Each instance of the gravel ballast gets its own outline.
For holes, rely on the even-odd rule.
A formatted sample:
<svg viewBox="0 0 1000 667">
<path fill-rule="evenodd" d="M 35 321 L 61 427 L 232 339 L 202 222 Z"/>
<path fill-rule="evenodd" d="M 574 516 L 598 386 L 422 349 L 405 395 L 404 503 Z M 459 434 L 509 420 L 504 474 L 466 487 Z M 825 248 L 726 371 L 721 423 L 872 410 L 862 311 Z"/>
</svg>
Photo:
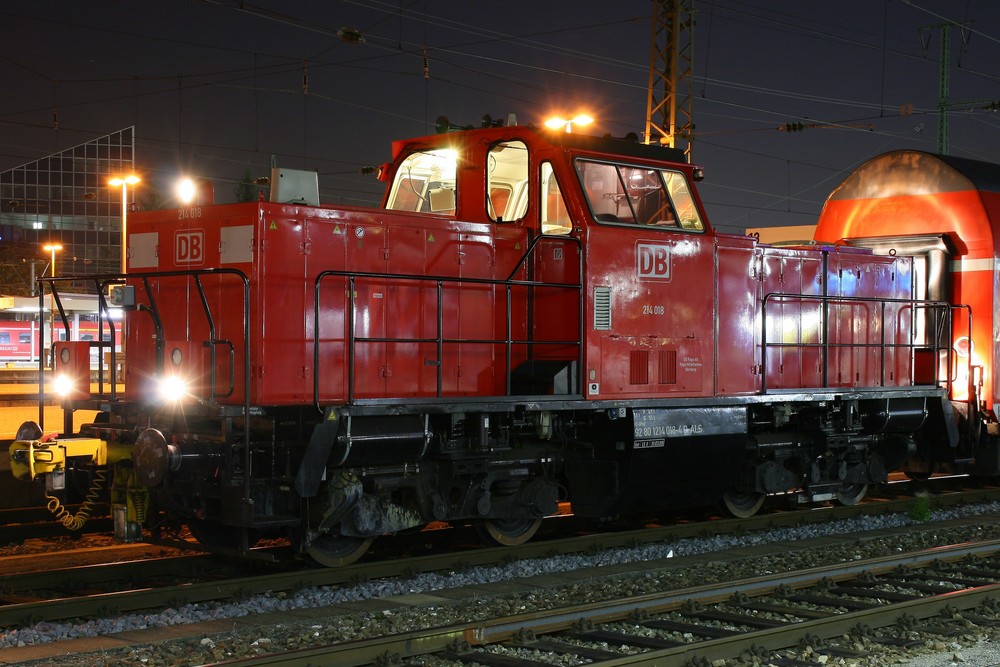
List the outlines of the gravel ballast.
<svg viewBox="0 0 1000 667">
<path fill-rule="evenodd" d="M 24 664 L 56 664 L 74 667 L 107 664 L 152 667 L 199 664 L 295 648 L 380 636 L 389 633 L 522 613 L 533 610 L 680 588 L 693 585 L 885 555 L 911 549 L 963 541 L 1000 538 L 1000 524 L 989 521 L 962 527 L 946 527 L 937 522 L 968 517 L 1000 514 L 1000 502 L 934 512 L 934 521 L 921 523 L 903 514 L 884 515 L 737 535 L 723 535 L 608 550 L 597 553 L 546 557 L 446 573 L 426 573 L 403 579 L 376 581 L 347 586 L 308 588 L 287 594 L 260 595 L 236 602 L 199 603 L 171 609 L 69 623 L 44 623 L 0 632 L 0 649 L 43 645 L 54 642 L 213 621 L 242 619 L 240 631 L 203 637 L 144 644 L 89 655 L 63 655 L 51 662 L 39 661 Z M 344 603 L 380 600 L 394 596 L 426 595 L 457 588 L 482 586 L 593 567 L 594 573 L 572 585 L 528 588 L 523 592 L 479 596 L 448 603 L 437 597 L 434 604 L 401 606 L 367 613 L 343 613 L 303 622 L 281 622 L 247 630 L 251 615 L 268 614 L 288 619 L 295 610 L 322 609 Z M 929 648 L 935 654 L 924 662 L 904 650 L 897 657 L 914 661 L 869 663 L 929 667 L 956 664 L 970 667 L 999 664 L 1000 658 L 992 637 L 971 633 L 961 642 L 943 641 Z M 774 542 L 801 543 L 802 549 L 783 550 L 772 556 L 713 561 L 690 567 L 666 567 L 671 558 L 745 548 Z M 833 534 L 850 534 L 909 526 L 914 530 L 897 532 L 895 538 L 858 539 L 841 548 L 809 547 L 807 540 Z M 636 564 L 626 575 L 602 576 L 601 567 Z M 829 659 L 828 665 L 849 664 Z"/>
</svg>

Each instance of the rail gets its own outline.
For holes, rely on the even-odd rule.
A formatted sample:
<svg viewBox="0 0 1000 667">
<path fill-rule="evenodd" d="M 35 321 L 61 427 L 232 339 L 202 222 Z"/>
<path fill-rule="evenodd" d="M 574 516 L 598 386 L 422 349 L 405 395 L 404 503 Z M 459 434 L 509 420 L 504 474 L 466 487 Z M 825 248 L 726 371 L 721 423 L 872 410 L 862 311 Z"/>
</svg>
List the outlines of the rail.
<svg viewBox="0 0 1000 667">
<path fill-rule="evenodd" d="M 444 397 L 443 359 L 446 346 L 481 345 L 503 345 L 505 352 L 505 395 L 512 395 L 513 350 L 514 346 L 575 346 L 577 369 L 583 369 L 584 309 L 583 272 L 583 258 L 580 252 L 577 283 L 566 283 L 514 278 L 523 270 L 530 267 L 528 260 L 540 242 L 551 241 L 580 243 L 574 238 L 539 236 L 533 239 L 505 279 L 445 276 L 434 276 L 378 272 L 327 270 L 318 274 L 314 282 L 313 398 L 316 409 L 323 412 L 323 399 L 320 386 L 321 348 L 324 343 L 346 341 L 348 366 L 347 383 L 347 400 L 350 405 L 356 403 L 356 353 L 359 345 L 404 343 L 413 344 L 434 344 L 437 357 L 430 364 L 436 366 L 435 397 Z M 364 281 L 380 281 L 401 284 L 432 284 L 436 302 L 434 335 L 425 337 L 359 336 L 356 331 L 357 313 L 357 284 Z M 505 298 L 505 336 L 501 338 L 478 338 L 446 337 L 444 320 L 446 297 L 445 286 L 481 285 L 503 290 Z M 513 338 L 513 295 L 516 288 L 523 288 L 526 292 L 525 317 L 526 331 L 531 332 L 531 319 L 534 314 L 532 291 L 539 288 L 577 291 L 577 339 L 563 339 Z M 347 281 L 347 300 L 345 330 L 341 337 L 324 338 L 321 334 L 321 314 L 324 309 L 320 293 L 324 282 L 338 278 Z M 578 371 L 575 378 L 575 392 L 582 395 L 582 378 Z"/>
<path fill-rule="evenodd" d="M 829 375 L 831 354 L 839 350 L 877 350 L 878 368 L 877 386 L 886 386 L 886 360 L 890 351 L 905 350 L 909 356 L 910 382 L 915 383 L 913 359 L 919 350 L 929 350 L 934 361 L 932 380 L 926 384 L 951 386 L 951 378 L 942 378 L 938 361 L 943 351 L 947 356 L 947 367 L 951 369 L 951 346 L 946 343 L 951 327 L 951 309 L 968 309 L 968 306 L 953 306 L 945 302 L 908 299 L 795 294 L 791 293 L 768 293 L 763 299 L 761 322 L 761 393 L 768 394 L 768 351 L 790 349 L 801 350 L 814 349 L 820 351 L 822 388 L 832 387 Z M 803 304 L 815 304 L 818 320 L 815 339 L 807 342 L 801 340 L 772 342 L 768 340 L 769 325 L 776 319 L 780 322 L 785 315 L 769 313 L 768 308 L 798 302 L 797 317 L 804 314 Z M 852 305 L 877 306 L 877 325 L 881 338 L 878 342 L 834 341 L 831 331 L 838 331 L 841 323 L 853 323 L 853 315 L 831 316 L 831 307 Z M 933 336 L 927 336 L 928 340 L 918 340 L 913 324 L 917 310 L 928 310 L 933 313 L 936 326 Z M 888 316 L 905 321 L 908 340 L 900 342 L 886 340 Z M 796 329 L 800 339 L 804 329 L 799 325 Z M 969 332 L 971 337 L 971 309 L 969 315 Z"/>
</svg>

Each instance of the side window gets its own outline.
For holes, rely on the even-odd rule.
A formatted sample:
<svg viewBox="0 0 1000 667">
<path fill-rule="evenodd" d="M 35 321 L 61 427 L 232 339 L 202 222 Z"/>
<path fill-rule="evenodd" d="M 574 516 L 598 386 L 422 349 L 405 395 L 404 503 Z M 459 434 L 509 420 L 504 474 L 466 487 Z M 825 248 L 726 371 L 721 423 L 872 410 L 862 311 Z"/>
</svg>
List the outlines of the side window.
<svg viewBox="0 0 1000 667">
<path fill-rule="evenodd" d="M 396 174 L 388 200 L 387 208 L 393 210 L 434 213 L 444 215 L 455 215 L 456 194 L 457 153 L 451 149 L 436 149 L 427 151 L 416 152 L 405 158 Z"/>
<path fill-rule="evenodd" d="M 491 219 L 497 222 L 513 221 L 522 218 L 527 211 L 529 198 L 528 174 L 529 170 L 527 145 L 520 141 L 505 141 L 492 146 L 487 157 L 486 200 L 488 212 Z"/>
<path fill-rule="evenodd" d="M 31 343 L 31 333 L 25 332 L 21 332 L 23 333 L 19 333 L 19 343 Z"/>
<path fill-rule="evenodd" d="M 10 333 L 8 332 L 0 332 L 0 343 L 10 343 Z"/>
<path fill-rule="evenodd" d="M 544 162 L 541 166 L 539 191 L 541 199 L 540 209 L 541 213 L 541 230 L 543 234 L 565 235 L 570 233 L 572 226 L 566 205 L 550 162 Z"/>
<path fill-rule="evenodd" d="M 673 202 L 681 228 L 694 231 L 704 231 L 704 226 L 685 178 L 681 173 L 664 171 L 663 174 L 667 189 Z"/>
</svg>

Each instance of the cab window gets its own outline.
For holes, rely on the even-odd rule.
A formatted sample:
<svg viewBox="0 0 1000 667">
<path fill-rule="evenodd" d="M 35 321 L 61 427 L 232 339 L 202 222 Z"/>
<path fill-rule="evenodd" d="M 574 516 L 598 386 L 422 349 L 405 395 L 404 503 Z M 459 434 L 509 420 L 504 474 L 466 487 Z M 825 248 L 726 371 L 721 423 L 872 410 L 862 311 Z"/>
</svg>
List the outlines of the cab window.
<svg viewBox="0 0 1000 667">
<path fill-rule="evenodd" d="M 625 165 L 584 160 L 576 160 L 576 168 L 594 219 L 600 222 L 618 223 L 698 231 L 704 228 L 684 176 L 681 172 L 637 166 Z"/>
<path fill-rule="evenodd" d="M 393 210 L 433 213 L 443 215 L 455 215 L 456 191 L 457 154 L 454 150 L 448 148 L 414 152 L 404 159 L 397 172 L 389 195 L 387 208 Z"/>
<path fill-rule="evenodd" d="M 517 220 L 523 217 L 527 211 L 529 194 L 528 179 L 528 152 L 526 144 L 520 141 L 506 141 L 493 145 L 490 149 L 487 157 L 486 200 L 489 217 L 496 222 L 504 222 Z"/>
<path fill-rule="evenodd" d="M 543 234 L 552 234 L 565 235 L 570 233 L 572 227 L 567 208 L 552 167 L 551 163 L 545 162 L 541 165 L 539 190 L 541 199 L 540 209 L 541 213 L 541 229 Z"/>
</svg>

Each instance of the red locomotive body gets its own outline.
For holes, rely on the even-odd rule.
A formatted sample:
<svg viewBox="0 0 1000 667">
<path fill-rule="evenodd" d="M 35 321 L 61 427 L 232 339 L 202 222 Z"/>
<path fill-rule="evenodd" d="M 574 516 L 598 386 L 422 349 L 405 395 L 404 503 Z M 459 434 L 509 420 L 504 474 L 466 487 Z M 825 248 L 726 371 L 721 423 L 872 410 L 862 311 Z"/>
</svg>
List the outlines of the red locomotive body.
<svg viewBox="0 0 1000 667">
<path fill-rule="evenodd" d="M 799 493 L 808 498 L 853 502 L 911 457 L 915 434 L 929 414 L 941 415 L 947 377 L 916 373 L 918 353 L 943 354 L 915 323 L 927 311 L 946 319 L 939 305 L 913 299 L 911 260 L 844 246 L 772 247 L 710 229 L 695 187 L 699 171 L 673 149 L 522 127 L 493 127 L 447 133 L 396 143 L 382 174 L 388 185 L 381 208 L 318 206 L 314 179 L 292 193 L 272 182 L 272 201 L 140 213 L 130 217 L 127 280 L 116 296 L 126 310 L 127 400 L 110 404 L 106 421 L 87 432 L 131 447 L 136 478 L 150 493 L 149 522 L 180 516 L 203 541 L 243 547 L 261 530 L 281 530 L 322 563 L 339 564 L 360 556 L 372 538 L 440 520 L 474 523 L 494 543 L 528 540 L 542 518 L 566 500 L 578 514 L 600 517 L 719 501 L 738 517 L 755 513 L 767 495 Z M 170 404 L 153 398 L 161 384 L 178 392 Z"/>
</svg>

